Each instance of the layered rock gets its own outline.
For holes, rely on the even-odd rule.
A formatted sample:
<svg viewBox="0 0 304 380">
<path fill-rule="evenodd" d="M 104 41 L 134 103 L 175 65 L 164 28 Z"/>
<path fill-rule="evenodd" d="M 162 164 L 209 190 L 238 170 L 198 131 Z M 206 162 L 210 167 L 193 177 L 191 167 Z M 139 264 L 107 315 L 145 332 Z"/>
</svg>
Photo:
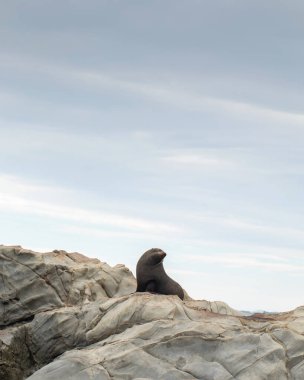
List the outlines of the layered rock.
<svg viewBox="0 0 304 380">
<path fill-rule="evenodd" d="M 47 253 L 39 253 L 23 249 L 19 246 L 13 247 L 0 246 L 0 258 L 1 262 L 0 271 L 1 276 L 0 291 L 2 301 L 0 307 L 0 326 L 10 324 L 30 318 L 39 312 L 67 306 L 80 305 L 110 297 L 131 293 L 136 290 L 135 280 L 131 272 L 124 265 L 118 265 L 112 268 L 96 259 L 90 259 L 81 254 L 55 250 Z"/>
<path fill-rule="evenodd" d="M 19 380 L 66 350 L 86 343 L 82 328 L 85 320 L 90 321 L 91 314 L 98 313 L 98 305 L 112 297 L 133 293 L 136 288 L 136 281 L 132 273 L 123 264 L 112 267 L 95 259 L 90 259 L 79 253 L 69 253 L 57 250 L 45 253 L 39 253 L 24 249 L 19 246 L 8 247 L 0 245 L 0 379 L 14 379 Z"/>
<path fill-rule="evenodd" d="M 75 254 L 58 251 L 42 254 L 24 250 L 20 247 L 1 247 L 0 252 L 2 282 L 1 287 L 2 307 L 0 315 L 2 326 L 0 333 L 0 379 L 21 380 L 32 374 L 28 380 L 75 379 L 202 379 L 206 380 L 251 379 L 304 379 L 304 306 L 289 313 L 258 315 L 247 317 L 220 302 L 195 301 L 190 299 L 182 301 L 177 297 L 144 293 L 133 293 L 137 284 L 130 271 L 123 266 L 110 267 L 106 264 Z"/>
</svg>

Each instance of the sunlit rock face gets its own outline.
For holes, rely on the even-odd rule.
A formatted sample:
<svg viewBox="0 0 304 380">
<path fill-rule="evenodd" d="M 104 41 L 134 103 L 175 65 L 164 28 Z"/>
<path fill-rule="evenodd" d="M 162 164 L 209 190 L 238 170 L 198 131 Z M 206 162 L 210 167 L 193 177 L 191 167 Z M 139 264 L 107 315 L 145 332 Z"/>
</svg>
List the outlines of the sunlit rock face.
<svg viewBox="0 0 304 380">
<path fill-rule="evenodd" d="M 207 380 L 250 379 L 257 380 L 304 379 L 304 306 L 287 313 L 258 315 L 246 317 L 222 302 L 195 301 L 188 297 L 183 301 L 176 296 L 172 296 L 143 293 L 135 293 L 136 281 L 131 272 L 122 265 L 111 267 L 95 259 L 90 259 L 80 254 L 58 251 L 42 254 L 16 247 L 0 247 L 0 284 L 1 298 L 0 321 L 0 379 L 18 380 L 27 378 L 31 380 L 76 379 L 202 379 Z"/>
</svg>

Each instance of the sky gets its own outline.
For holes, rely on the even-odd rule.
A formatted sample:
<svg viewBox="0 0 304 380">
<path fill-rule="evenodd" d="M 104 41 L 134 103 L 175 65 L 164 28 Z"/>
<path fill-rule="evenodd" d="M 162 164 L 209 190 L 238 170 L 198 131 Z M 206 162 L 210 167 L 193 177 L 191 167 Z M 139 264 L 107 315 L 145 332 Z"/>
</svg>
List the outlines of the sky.
<svg viewBox="0 0 304 380">
<path fill-rule="evenodd" d="M 163 264 L 167 272 L 195 299 L 220 300 L 239 310 L 286 311 L 304 304 L 304 208 L 303 204 L 304 170 L 304 1 L 184 0 L 64 0 L 57 2 L 50 0 L 1 0 L 0 8 L 0 244 L 17 245 L 42 252 L 57 249 L 80 252 L 113 265 L 123 263 L 134 272 L 140 255 L 154 246 L 168 253 Z"/>
</svg>

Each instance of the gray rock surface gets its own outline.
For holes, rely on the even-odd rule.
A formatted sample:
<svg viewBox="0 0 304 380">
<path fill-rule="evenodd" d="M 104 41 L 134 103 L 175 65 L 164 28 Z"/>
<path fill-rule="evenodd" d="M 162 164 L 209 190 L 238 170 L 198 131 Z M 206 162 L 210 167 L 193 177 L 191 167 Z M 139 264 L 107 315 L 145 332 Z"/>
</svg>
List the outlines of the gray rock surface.
<svg viewBox="0 0 304 380">
<path fill-rule="evenodd" d="M 304 306 L 290 312 L 278 314 L 259 314 L 247 317 L 232 309 L 223 302 L 196 301 L 188 298 L 182 302 L 178 297 L 145 293 L 133 293 L 137 284 L 131 272 L 121 264 L 113 268 L 96 260 L 89 259 L 79 254 L 60 251 L 43 254 L 25 250 L 20 247 L 8 247 L 0 246 L 1 296 L 0 320 L 2 325 L 0 332 L 0 379 L 19 380 L 26 378 L 30 380 L 73 379 L 190 379 L 219 380 L 304 379 Z"/>
<path fill-rule="evenodd" d="M 39 253 L 23 249 L 19 246 L 13 247 L 0 246 L 0 259 L 1 263 L 0 270 L 1 279 L 0 286 L 1 301 L 0 308 L 0 326 L 23 320 L 32 317 L 39 312 L 74 305 L 82 305 L 90 302 L 134 292 L 136 288 L 135 280 L 131 272 L 124 265 L 118 265 L 112 268 L 96 259 L 90 259 L 79 253 L 69 253 L 57 250 L 47 253 Z"/>
</svg>

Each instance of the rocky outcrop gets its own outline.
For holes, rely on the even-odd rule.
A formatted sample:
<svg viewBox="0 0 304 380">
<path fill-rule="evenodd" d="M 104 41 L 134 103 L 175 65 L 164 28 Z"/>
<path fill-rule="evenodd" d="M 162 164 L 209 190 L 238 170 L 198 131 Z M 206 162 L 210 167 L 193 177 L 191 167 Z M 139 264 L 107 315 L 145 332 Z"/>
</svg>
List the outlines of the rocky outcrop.
<svg viewBox="0 0 304 380">
<path fill-rule="evenodd" d="M 84 323 L 89 323 L 92 314 L 98 314 L 98 306 L 112 297 L 117 297 L 134 292 L 136 288 L 136 281 L 132 273 L 123 264 L 112 267 L 95 259 L 88 258 L 81 254 L 55 250 L 47 253 L 39 253 L 23 249 L 19 246 L 10 247 L 0 246 L 0 379 L 14 379 L 19 380 L 66 350 L 86 344 L 83 328 Z"/>
<path fill-rule="evenodd" d="M 177 297 L 144 293 L 134 293 L 136 282 L 131 272 L 123 266 L 110 267 L 106 264 L 79 255 L 58 251 L 42 254 L 24 250 L 20 247 L 6 247 L 0 246 L 1 272 L 1 306 L 0 319 L 2 326 L 0 332 L 0 378 L 11 380 L 27 378 L 31 380 L 71 379 L 202 379 L 206 380 L 251 379 L 304 379 L 304 306 L 288 313 L 245 316 L 221 302 L 196 301 L 189 299 L 182 301 Z"/>
<path fill-rule="evenodd" d="M 55 250 L 49 253 L 38 253 L 18 247 L 8 247 L 0 246 L 1 274 L 0 292 L 2 301 L 0 307 L 0 326 L 10 324 L 30 318 L 40 312 L 68 306 L 86 304 L 93 301 L 97 301 L 134 292 L 136 288 L 135 280 L 131 272 L 124 265 L 118 265 L 112 268 L 96 259 L 90 259 L 81 254 Z"/>
</svg>

